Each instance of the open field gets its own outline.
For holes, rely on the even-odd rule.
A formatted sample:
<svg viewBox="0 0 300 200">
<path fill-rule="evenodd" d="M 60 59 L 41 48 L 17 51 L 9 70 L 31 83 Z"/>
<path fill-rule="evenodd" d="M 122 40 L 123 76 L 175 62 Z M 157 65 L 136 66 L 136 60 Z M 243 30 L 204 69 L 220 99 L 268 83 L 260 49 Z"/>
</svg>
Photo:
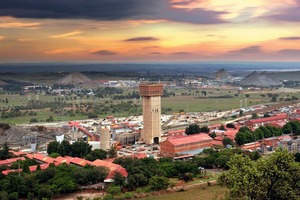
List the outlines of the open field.
<svg viewBox="0 0 300 200">
<path fill-rule="evenodd" d="M 97 113 L 98 117 L 105 117 L 109 115 L 113 115 L 118 117 L 123 116 L 136 115 L 141 114 L 141 99 L 132 99 L 114 100 L 110 97 L 100 98 L 85 95 L 80 97 L 75 95 L 57 96 L 39 94 L 41 95 L 29 94 L 23 95 L 8 93 L 2 93 L 0 96 L 0 110 L 4 111 L 10 108 L 18 106 L 27 106 L 29 100 L 33 101 L 50 102 L 57 104 L 52 110 L 46 108 L 42 109 L 29 110 L 37 113 L 35 116 L 30 116 L 26 115 L 18 117 L 4 119 L 3 117 L 1 121 L 14 124 L 25 123 L 29 123 L 30 119 L 35 118 L 39 119 L 39 121 L 45 121 L 49 116 L 53 117 L 55 121 L 66 121 L 70 120 L 83 119 L 87 118 L 87 115 L 83 113 L 81 106 L 89 106 L 90 108 L 88 112 L 93 112 L 94 109 L 107 107 L 106 111 L 104 112 Z M 245 91 L 239 94 L 237 90 L 219 90 L 221 89 L 197 90 L 195 89 L 189 90 L 183 89 L 171 89 L 167 92 L 173 92 L 176 96 L 162 97 L 162 113 L 168 114 L 175 112 L 194 112 L 217 111 L 221 111 L 246 107 L 262 104 L 270 103 L 271 98 L 267 93 L 277 94 L 276 102 L 288 102 L 283 99 L 293 97 L 300 98 L 300 92 L 292 93 L 288 90 L 280 90 Z M 128 102 L 131 101 L 132 108 L 126 111 L 117 107 L 113 110 L 112 106 Z M 69 110 L 73 111 L 76 115 L 60 114 L 57 111 L 60 110 L 66 112 Z M 73 107 L 61 107 L 58 100 L 62 101 L 68 104 L 73 104 Z M 123 94 L 127 94 L 133 89 L 124 89 Z M 206 95 L 202 95 L 202 91 L 206 91 Z M 76 113 L 77 110 L 81 112 Z"/>
<path fill-rule="evenodd" d="M 208 185 L 205 185 L 201 186 L 196 186 L 188 189 L 187 191 L 164 194 L 157 196 L 151 196 L 144 198 L 141 199 L 145 200 L 215 200 L 223 198 L 225 195 L 225 193 L 229 191 L 227 188 L 218 186 L 219 185 L 206 186 Z"/>
</svg>

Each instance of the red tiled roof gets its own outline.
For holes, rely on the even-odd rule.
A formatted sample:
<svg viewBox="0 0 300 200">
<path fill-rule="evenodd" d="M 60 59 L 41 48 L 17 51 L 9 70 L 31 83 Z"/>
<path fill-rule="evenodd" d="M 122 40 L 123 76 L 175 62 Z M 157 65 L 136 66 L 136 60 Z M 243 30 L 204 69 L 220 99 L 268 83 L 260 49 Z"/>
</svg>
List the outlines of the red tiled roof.
<svg viewBox="0 0 300 200">
<path fill-rule="evenodd" d="M 224 146 L 222 141 L 213 140 L 212 143 L 214 146 Z"/>
<path fill-rule="evenodd" d="M 203 141 L 208 140 L 212 140 L 212 138 L 208 135 L 204 133 L 199 133 L 201 134 L 196 134 L 188 136 L 177 138 L 173 138 L 166 141 L 168 141 L 174 145 L 175 146 L 185 144 L 189 144 L 195 142 Z"/>
<path fill-rule="evenodd" d="M 15 170 L 6 170 L 2 171 L 3 176 L 4 175 L 8 175 L 9 173 L 18 172 L 19 172 L 19 170 L 17 169 Z M 21 171 L 22 173 L 22 169 L 20 169 L 20 173 Z"/>
<path fill-rule="evenodd" d="M 222 136 L 218 136 L 214 138 L 214 141 L 223 141 L 224 137 Z"/>
<path fill-rule="evenodd" d="M 42 154 L 35 154 L 34 153 L 33 158 L 39 161 L 41 161 L 45 163 L 50 163 L 48 164 L 53 163 L 54 163 L 55 160 L 53 158 L 46 156 Z"/>
<path fill-rule="evenodd" d="M 184 133 L 185 133 L 185 130 L 181 129 L 183 130 L 175 130 L 166 132 L 165 134 L 172 135 L 170 134 Z"/>
<path fill-rule="evenodd" d="M 276 138 L 280 141 L 281 140 L 288 139 L 289 140 L 293 138 L 289 135 L 283 135 Z"/>
<path fill-rule="evenodd" d="M 40 166 L 41 170 L 47 169 L 49 166 L 49 164 L 41 164 Z M 32 172 L 37 170 L 37 165 L 33 165 L 35 166 L 31 166 L 30 165 L 29 170 Z"/>
<path fill-rule="evenodd" d="M 70 161 L 71 159 L 67 157 L 63 157 L 59 156 L 60 157 L 55 158 L 55 161 L 59 163 L 65 163 L 70 164 Z"/>
<path fill-rule="evenodd" d="M 228 130 L 225 132 L 223 133 L 227 136 L 228 135 L 236 135 L 238 132 L 239 131 L 235 129 L 232 129 Z"/>
<path fill-rule="evenodd" d="M 88 164 L 91 165 L 91 162 L 87 160 L 80 158 L 76 157 L 72 159 L 71 158 L 70 163 L 76 164 L 74 165 L 84 166 Z"/>
<path fill-rule="evenodd" d="M 16 152 L 11 150 L 9 152 L 11 153 L 15 156 L 22 156 L 26 155 L 26 153 L 21 151 Z"/>
<path fill-rule="evenodd" d="M 259 142 L 251 142 L 253 143 L 248 143 L 241 146 L 243 149 L 248 149 L 260 147 L 262 144 Z"/>
<path fill-rule="evenodd" d="M 120 165 L 113 163 L 98 159 L 94 161 L 91 163 L 91 165 L 99 167 L 100 166 L 106 167 L 111 170 L 115 170 L 119 168 L 120 167 L 121 167 Z"/>
<path fill-rule="evenodd" d="M 249 121 L 253 123 L 259 123 L 268 122 L 272 121 L 283 120 L 287 118 L 287 117 L 286 113 L 285 115 L 276 116 L 264 118 L 262 118 L 250 120 Z"/>
<path fill-rule="evenodd" d="M 112 179 L 113 179 L 114 175 L 118 172 L 124 177 L 127 177 L 128 175 L 128 173 L 125 168 L 121 167 L 118 168 L 118 169 L 111 171 L 110 171 L 108 175 L 105 179 L 105 180 Z"/>
<path fill-rule="evenodd" d="M 25 156 L 29 158 L 29 159 L 33 159 L 34 155 L 33 157 L 33 154 L 28 154 L 28 152 Z"/>
<path fill-rule="evenodd" d="M 0 165 L 10 165 L 15 162 L 19 160 L 25 160 L 25 158 L 24 157 L 20 157 L 18 158 L 13 158 L 4 160 L 0 160 Z"/>
<path fill-rule="evenodd" d="M 87 130 L 80 126 L 80 122 L 73 122 L 69 121 L 69 126 L 74 127 L 76 127 L 81 131 L 87 135 L 92 138 L 93 136 L 93 134 L 92 134 Z"/>
<path fill-rule="evenodd" d="M 140 159 L 147 158 L 148 157 L 146 153 L 138 153 L 134 154 L 130 157 Z"/>
</svg>

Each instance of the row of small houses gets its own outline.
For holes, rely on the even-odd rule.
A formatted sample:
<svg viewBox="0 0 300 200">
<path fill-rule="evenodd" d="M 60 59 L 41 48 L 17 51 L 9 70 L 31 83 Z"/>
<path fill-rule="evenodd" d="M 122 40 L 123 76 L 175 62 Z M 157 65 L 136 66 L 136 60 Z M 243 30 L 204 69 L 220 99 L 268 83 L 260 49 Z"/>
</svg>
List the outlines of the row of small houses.
<svg viewBox="0 0 300 200">
<path fill-rule="evenodd" d="M 128 174 L 127 170 L 120 165 L 116 164 L 112 162 L 114 160 L 100 160 L 98 159 L 92 162 L 81 158 L 68 156 L 62 157 L 60 156 L 56 158 L 52 158 L 38 153 L 34 154 L 30 154 L 23 152 L 19 152 L 11 151 L 11 152 L 14 156 L 18 156 L 18 157 L 0 161 L 0 165 L 3 165 L 10 166 L 15 162 L 19 160 L 25 160 L 25 156 L 26 157 L 30 159 L 33 159 L 40 163 L 40 167 L 42 170 L 48 168 L 52 163 L 56 166 L 64 163 L 66 164 L 75 165 L 79 167 L 83 167 L 87 165 L 89 165 L 97 167 L 105 167 L 109 169 L 109 173 L 107 177 L 105 178 L 104 183 L 109 183 L 114 181 L 113 178 L 116 173 L 120 173 L 123 177 L 127 177 L 129 175 Z M 15 172 L 19 172 L 19 169 L 14 170 L 14 169 L 3 170 L 2 173 L 3 175 L 7 175 L 10 173 Z M 37 165 L 36 165 L 28 167 L 30 171 L 33 172 L 37 170 Z M 21 173 L 22 169 L 20 169 Z"/>
</svg>

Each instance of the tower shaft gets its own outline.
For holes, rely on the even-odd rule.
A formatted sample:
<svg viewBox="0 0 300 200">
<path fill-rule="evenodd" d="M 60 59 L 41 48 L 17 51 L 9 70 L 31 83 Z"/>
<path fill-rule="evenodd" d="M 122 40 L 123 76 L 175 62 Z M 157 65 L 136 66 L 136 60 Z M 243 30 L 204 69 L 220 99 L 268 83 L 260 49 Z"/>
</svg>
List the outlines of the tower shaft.
<svg viewBox="0 0 300 200">
<path fill-rule="evenodd" d="M 150 144 L 154 143 L 157 144 L 160 142 L 161 136 L 161 97 L 163 93 L 163 85 L 161 84 L 143 84 L 139 86 L 140 95 L 142 96 L 143 102 L 143 124 L 142 139 L 143 139 L 145 143 Z"/>
</svg>

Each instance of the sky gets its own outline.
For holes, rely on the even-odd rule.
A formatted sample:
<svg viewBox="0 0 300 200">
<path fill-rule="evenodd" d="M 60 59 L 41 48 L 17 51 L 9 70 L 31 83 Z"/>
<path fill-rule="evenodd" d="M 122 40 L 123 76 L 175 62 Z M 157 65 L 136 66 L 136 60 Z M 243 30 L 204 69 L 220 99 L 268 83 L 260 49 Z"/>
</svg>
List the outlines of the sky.
<svg viewBox="0 0 300 200">
<path fill-rule="evenodd" d="M 247 1 L 235 0 L 61 0 L 57 1 L 51 0 L 0 0 L 0 63 L 9 62 L 136 62 L 172 62 L 205 61 L 271 61 L 296 62 L 300 61 L 300 0 L 251 0 Z"/>
</svg>

